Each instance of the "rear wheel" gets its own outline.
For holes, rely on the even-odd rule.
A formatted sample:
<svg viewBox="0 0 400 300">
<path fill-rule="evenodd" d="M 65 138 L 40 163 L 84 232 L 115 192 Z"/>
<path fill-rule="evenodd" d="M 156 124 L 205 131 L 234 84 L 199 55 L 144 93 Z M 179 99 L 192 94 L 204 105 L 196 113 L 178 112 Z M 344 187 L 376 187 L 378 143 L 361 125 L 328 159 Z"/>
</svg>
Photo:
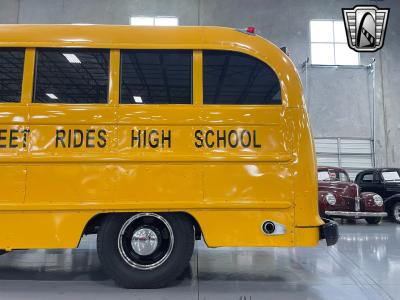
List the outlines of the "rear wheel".
<svg viewBox="0 0 400 300">
<path fill-rule="evenodd" d="M 380 217 L 367 217 L 366 220 L 368 224 L 379 224 L 381 222 L 382 218 Z"/>
<path fill-rule="evenodd" d="M 393 206 L 391 212 L 392 213 L 391 216 L 393 221 L 399 223 L 400 223 L 400 202 L 396 202 Z"/>
<path fill-rule="evenodd" d="M 115 214 L 107 217 L 98 232 L 97 243 L 98 255 L 104 269 L 118 284 L 126 288 L 156 288 L 163 287 L 181 275 L 188 264 L 193 252 L 194 244 L 194 233 L 193 226 L 185 215 L 175 214 L 137 213 L 139 214 Z"/>
</svg>

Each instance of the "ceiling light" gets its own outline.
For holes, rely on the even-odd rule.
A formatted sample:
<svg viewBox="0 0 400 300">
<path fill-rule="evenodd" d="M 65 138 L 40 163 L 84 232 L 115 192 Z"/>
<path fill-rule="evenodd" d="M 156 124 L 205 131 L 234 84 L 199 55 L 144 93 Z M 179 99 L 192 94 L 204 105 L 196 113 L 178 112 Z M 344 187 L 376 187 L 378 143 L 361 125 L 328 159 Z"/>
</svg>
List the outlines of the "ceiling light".
<svg viewBox="0 0 400 300">
<path fill-rule="evenodd" d="M 58 98 L 55 94 L 51 93 L 46 93 L 47 96 L 52 99 L 58 99 Z"/>
<path fill-rule="evenodd" d="M 154 26 L 154 17 L 139 16 L 135 16 L 130 18 L 130 25 L 141 26 Z"/>
<path fill-rule="evenodd" d="M 133 96 L 133 98 L 136 104 L 137 103 L 143 103 L 143 101 L 141 97 L 142 96 Z"/>
<path fill-rule="evenodd" d="M 81 62 L 75 54 L 69 54 L 63 53 L 63 57 L 64 55 L 66 59 L 71 63 L 81 63 Z"/>
<path fill-rule="evenodd" d="M 155 26 L 178 26 L 178 18 L 176 17 L 171 17 L 167 16 L 167 17 L 162 16 L 159 16 L 155 17 Z"/>
</svg>

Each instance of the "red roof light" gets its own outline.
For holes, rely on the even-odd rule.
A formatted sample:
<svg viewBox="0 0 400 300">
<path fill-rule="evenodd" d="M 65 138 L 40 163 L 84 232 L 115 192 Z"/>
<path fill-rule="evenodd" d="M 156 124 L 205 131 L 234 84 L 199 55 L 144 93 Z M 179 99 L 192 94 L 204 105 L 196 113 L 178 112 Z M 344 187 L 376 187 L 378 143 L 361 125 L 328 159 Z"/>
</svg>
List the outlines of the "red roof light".
<svg viewBox="0 0 400 300">
<path fill-rule="evenodd" d="M 246 28 L 246 32 L 251 34 L 255 34 L 256 28 L 254 26 L 250 26 Z"/>
</svg>

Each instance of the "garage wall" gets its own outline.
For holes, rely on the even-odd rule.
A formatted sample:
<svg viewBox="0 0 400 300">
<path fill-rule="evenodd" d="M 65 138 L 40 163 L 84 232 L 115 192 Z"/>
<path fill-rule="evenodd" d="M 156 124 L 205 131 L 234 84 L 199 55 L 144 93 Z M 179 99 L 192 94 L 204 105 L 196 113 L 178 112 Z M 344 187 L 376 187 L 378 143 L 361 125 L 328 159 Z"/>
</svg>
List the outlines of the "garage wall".
<svg viewBox="0 0 400 300">
<path fill-rule="evenodd" d="M 309 55 L 309 19 L 342 19 L 341 8 L 353 6 L 362 2 L 346 0 L 305 0 L 301 1 L 287 0 L 172 0 L 168 1 L 150 0 L 0 0 L 0 23 L 95 23 L 128 24 L 130 15 L 170 15 L 177 16 L 181 25 L 216 25 L 242 28 L 251 25 L 256 25 L 258 33 L 280 46 L 287 46 L 303 80 L 303 84 L 307 83 L 307 102 L 314 134 L 317 137 L 336 137 L 343 138 L 356 137 L 371 138 L 372 128 L 372 74 L 365 68 L 338 68 L 330 67 L 320 68 L 309 66 L 306 73 L 301 66 Z M 366 65 L 370 63 L 372 57 L 376 57 L 375 148 L 377 166 L 400 166 L 400 153 L 397 149 L 400 144 L 400 98 L 400 0 L 385 0 L 383 1 L 361 1 L 365 4 L 376 4 L 381 7 L 390 7 L 389 29 L 383 50 L 373 54 L 361 54 L 361 62 Z"/>
</svg>

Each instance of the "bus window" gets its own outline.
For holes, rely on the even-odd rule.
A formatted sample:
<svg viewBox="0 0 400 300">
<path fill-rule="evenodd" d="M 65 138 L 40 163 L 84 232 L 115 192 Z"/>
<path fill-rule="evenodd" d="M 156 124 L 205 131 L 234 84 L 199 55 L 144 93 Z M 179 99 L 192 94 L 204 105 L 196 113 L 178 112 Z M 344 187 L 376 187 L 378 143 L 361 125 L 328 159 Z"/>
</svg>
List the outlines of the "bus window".
<svg viewBox="0 0 400 300">
<path fill-rule="evenodd" d="M 203 52 L 203 80 L 204 104 L 249 105 L 258 105 L 281 104 L 281 97 L 279 80 L 276 74 L 269 66 L 257 59 L 248 55 L 236 52 L 207 50 Z"/>
<path fill-rule="evenodd" d="M 192 51 L 182 50 L 121 50 L 121 98 L 120 103 L 125 104 L 192 104 Z"/>
<path fill-rule="evenodd" d="M 109 61 L 109 50 L 97 49 L 78 49 L 66 48 L 64 49 L 37 49 L 36 56 L 36 71 L 35 78 L 34 103 L 59 103 L 74 104 L 97 103 L 107 103 L 108 87 Z"/>
<path fill-rule="evenodd" d="M 6 103 L 11 102 L 13 103 L 20 102 L 21 94 L 23 72 L 24 58 L 25 49 L 0 49 L 0 103 Z"/>
</svg>

